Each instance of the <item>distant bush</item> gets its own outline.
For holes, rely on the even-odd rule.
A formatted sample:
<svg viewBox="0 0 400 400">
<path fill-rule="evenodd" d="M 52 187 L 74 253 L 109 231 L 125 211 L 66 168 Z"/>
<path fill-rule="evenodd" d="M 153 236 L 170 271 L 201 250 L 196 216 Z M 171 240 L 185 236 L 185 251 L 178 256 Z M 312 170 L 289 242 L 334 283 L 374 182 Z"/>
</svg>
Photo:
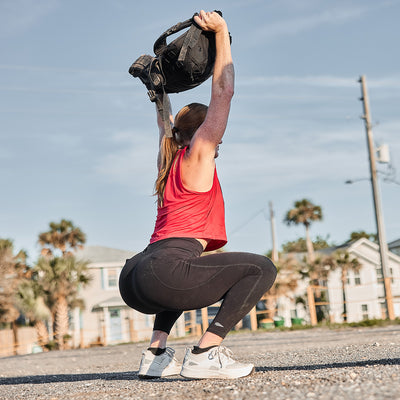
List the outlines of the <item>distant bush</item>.
<svg viewBox="0 0 400 400">
<path fill-rule="evenodd" d="M 48 342 L 45 346 L 49 351 L 56 350 L 58 349 L 58 345 L 56 341 L 52 340 Z"/>
<path fill-rule="evenodd" d="M 361 321 L 347 324 L 349 325 L 347 326 L 354 327 L 360 327 L 381 326 L 387 326 L 395 324 L 400 324 L 400 318 L 396 318 L 396 319 L 392 321 L 388 320 L 376 319 L 368 319 Z"/>
</svg>

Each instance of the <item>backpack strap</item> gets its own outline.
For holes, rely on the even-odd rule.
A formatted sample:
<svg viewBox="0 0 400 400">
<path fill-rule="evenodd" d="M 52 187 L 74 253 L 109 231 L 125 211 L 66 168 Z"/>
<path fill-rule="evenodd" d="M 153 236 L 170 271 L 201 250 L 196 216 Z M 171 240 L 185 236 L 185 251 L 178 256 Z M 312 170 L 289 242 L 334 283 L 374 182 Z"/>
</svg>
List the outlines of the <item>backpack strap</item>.
<svg viewBox="0 0 400 400">
<path fill-rule="evenodd" d="M 161 101 L 160 96 L 157 96 L 154 91 L 154 93 L 153 102 L 156 102 L 157 109 L 162 119 L 164 124 L 164 128 L 165 136 L 169 138 L 173 136 L 172 131 L 172 127 L 170 119 L 170 114 L 171 106 L 168 94 L 165 93 L 164 88 L 163 89 L 162 99 Z M 151 99 L 151 96 L 148 91 L 148 93 Z"/>
<path fill-rule="evenodd" d="M 184 29 L 187 28 L 192 25 L 194 21 L 193 17 L 199 13 L 195 13 L 192 18 L 189 19 L 182 22 L 180 22 L 170 28 L 166 31 L 158 38 L 154 44 L 153 49 L 156 56 L 159 56 L 167 45 L 166 40 L 167 37 Z"/>
<path fill-rule="evenodd" d="M 165 135 L 168 138 L 173 137 L 172 131 L 172 127 L 170 119 L 170 114 L 171 106 L 168 94 L 166 94 L 163 86 L 163 101 L 162 118 L 164 123 L 164 127 Z"/>
<path fill-rule="evenodd" d="M 191 49 L 197 42 L 202 32 L 202 29 L 201 29 L 194 24 L 192 24 L 186 35 L 183 43 L 178 57 L 177 62 L 182 65 L 185 59 L 188 49 Z"/>
</svg>

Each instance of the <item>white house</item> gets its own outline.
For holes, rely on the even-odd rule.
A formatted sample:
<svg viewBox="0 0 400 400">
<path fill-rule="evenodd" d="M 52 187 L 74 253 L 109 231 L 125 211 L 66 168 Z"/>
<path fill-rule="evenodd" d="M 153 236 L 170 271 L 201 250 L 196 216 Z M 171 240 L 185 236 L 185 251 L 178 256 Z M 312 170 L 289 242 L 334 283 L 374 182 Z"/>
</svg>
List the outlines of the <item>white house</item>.
<svg viewBox="0 0 400 400">
<path fill-rule="evenodd" d="M 375 319 L 387 318 L 386 306 L 384 296 L 384 291 L 380 261 L 379 245 L 363 238 L 351 243 L 318 251 L 315 254 L 329 255 L 338 250 L 347 251 L 352 257 L 356 257 L 362 266 L 358 273 L 349 271 L 345 289 L 347 322 L 356 322 L 366 319 Z M 307 299 L 307 290 L 308 284 L 307 280 L 300 280 L 297 288 L 292 292 L 277 299 L 277 314 L 285 319 L 285 326 L 291 326 L 291 321 L 296 317 L 304 319 L 305 323 L 310 323 L 309 314 L 301 303 L 296 303 L 296 298 Z M 340 269 L 330 272 L 327 280 L 324 284 L 327 288 L 327 296 L 329 315 L 331 322 L 343 323 L 343 295 Z M 395 317 L 400 317 L 400 256 L 389 250 L 388 255 L 394 311 Z M 297 257 L 301 260 L 304 255 L 297 253 Z"/>
<path fill-rule="evenodd" d="M 106 345 L 124 342 L 145 340 L 151 337 L 154 316 L 143 314 L 127 306 L 120 296 L 118 284 L 120 273 L 127 259 L 131 258 L 135 254 L 134 252 L 98 246 L 86 246 L 81 250 L 77 251 L 75 255 L 78 259 L 89 261 L 88 267 L 92 280 L 89 285 L 80 291 L 79 296 L 84 300 L 85 306 L 84 311 L 76 307 L 71 316 L 71 322 L 73 342 L 74 347 L 80 346 L 84 347 L 99 344 Z M 185 332 L 184 318 L 180 317 L 171 334 L 173 336 L 184 336 Z"/>
<path fill-rule="evenodd" d="M 363 238 L 345 246 L 341 246 L 338 250 L 345 250 L 352 256 L 356 257 L 362 265 L 359 273 L 349 272 L 347 282 L 345 289 L 346 293 L 347 322 L 356 322 L 364 319 L 387 318 L 380 260 L 379 245 Z M 341 281 L 341 274 L 340 270 L 330 272 L 328 280 L 328 289 L 330 305 L 330 312 L 335 322 L 341 322 L 343 309 L 343 297 Z M 400 317 L 400 256 L 388 251 L 389 272 L 391 279 L 391 286 L 393 299 L 394 313 L 396 317 Z"/>
</svg>

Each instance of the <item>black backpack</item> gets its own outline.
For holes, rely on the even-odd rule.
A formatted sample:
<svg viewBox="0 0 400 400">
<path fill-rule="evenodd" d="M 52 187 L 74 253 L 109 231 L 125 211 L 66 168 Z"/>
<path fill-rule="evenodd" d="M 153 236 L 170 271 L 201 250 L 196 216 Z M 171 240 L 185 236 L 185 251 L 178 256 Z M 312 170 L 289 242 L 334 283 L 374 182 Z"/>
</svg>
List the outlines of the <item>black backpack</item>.
<svg viewBox="0 0 400 400">
<path fill-rule="evenodd" d="M 135 77 L 139 77 L 146 87 L 151 101 L 156 101 L 156 93 L 177 93 L 191 89 L 199 85 L 209 78 L 212 74 L 214 65 L 216 52 L 215 47 L 215 33 L 203 31 L 194 21 L 194 16 L 199 14 L 195 13 L 193 17 L 183 22 L 178 23 L 163 33 L 156 41 L 153 46 L 155 57 L 148 55 L 142 55 L 133 63 L 129 69 L 129 73 Z M 168 45 L 165 38 L 189 27 L 187 31 L 174 40 Z M 221 11 L 217 11 L 222 16 Z"/>
</svg>

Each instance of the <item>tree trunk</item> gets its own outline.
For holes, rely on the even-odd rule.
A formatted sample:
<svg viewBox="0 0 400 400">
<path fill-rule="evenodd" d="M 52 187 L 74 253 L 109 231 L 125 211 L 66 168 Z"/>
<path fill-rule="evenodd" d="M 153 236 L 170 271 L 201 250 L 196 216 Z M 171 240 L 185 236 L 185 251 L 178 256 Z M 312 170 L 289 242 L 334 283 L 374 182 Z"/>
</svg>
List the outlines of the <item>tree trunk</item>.
<svg viewBox="0 0 400 400">
<path fill-rule="evenodd" d="M 68 322 L 68 306 L 67 301 L 65 297 L 60 297 L 57 301 L 56 307 L 55 320 L 56 340 L 58 344 L 58 348 L 62 351 L 65 347 L 64 341 L 64 337 L 68 332 L 69 325 Z"/>
<path fill-rule="evenodd" d="M 40 346 L 43 348 L 49 341 L 49 334 L 45 323 L 43 322 L 45 321 L 36 321 L 35 324 L 35 328 L 37 333 L 38 341 L 39 346 Z"/>
<path fill-rule="evenodd" d="M 19 344 L 18 339 L 18 327 L 16 321 L 17 320 L 15 320 L 11 322 L 11 325 L 13 333 L 13 342 L 14 340 L 13 353 L 15 355 L 17 355 L 18 351 Z"/>
<path fill-rule="evenodd" d="M 345 288 L 347 277 L 347 270 L 342 268 L 342 274 L 341 278 L 342 282 L 342 286 L 343 304 L 343 322 L 347 323 L 347 314 L 346 295 Z"/>
<path fill-rule="evenodd" d="M 306 242 L 308 261 L 309 264 L 313 264 L 315 261 L 315 256 L 314 251 L 313 244 L 310 237 L 309 230 L 309 226 L 305 224 L 306 236 Z M 314 272 L 310 275 L 311 284 L 317 286 L 315 289 L 314 293 L 315 301 L 319 301 L 321 297 L 321 292 L 318 286 L 319 286 L 319 278 L 318 274 Z"/>
<path fill-rule="evenodd" d="M 306 244 L 308 257 L 308 261 L 310 264 L 314 262 L 315 260 L 315 256 L 314 251 L 313 244 L 310 237 L 309 230 L 309 226 L 307 225 L 305 225 L 306 235 Z"/>
<path fill-rule="evenodd" d="M 266 306 L 268 318 L 274 319 L 273 318 L 277 311 L 277 307 L 276 296 L 268 295 L 270 296 L 266 296 Z"/>
</svg>

